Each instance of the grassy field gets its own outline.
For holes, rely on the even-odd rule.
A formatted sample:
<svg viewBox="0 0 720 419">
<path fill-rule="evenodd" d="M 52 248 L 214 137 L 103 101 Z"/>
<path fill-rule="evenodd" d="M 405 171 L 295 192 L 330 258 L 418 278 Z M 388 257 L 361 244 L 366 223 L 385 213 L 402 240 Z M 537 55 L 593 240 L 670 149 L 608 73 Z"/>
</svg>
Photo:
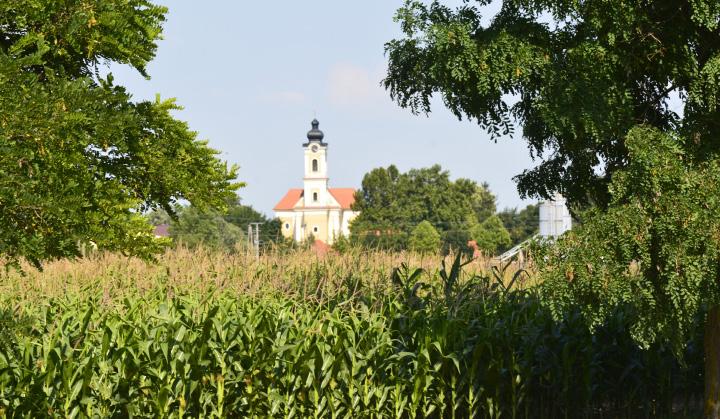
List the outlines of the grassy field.
<svg viewBox="0 0 720 419">
<path fill-rule="evenodd" d="M 461 268 L 455 259 L 405 254 L 357 252 L 320 258 L 309 252 L 267 254 L 256 260 L 251 256 L 176 249 L 150 263 L 104 254 L 73 262 L 61 261 L 49 264 L 41 273 L 26 266 L 24 273 L 6 271 L 0 282 L 0 417 L 448 417 L 690 417 L 702 391 L 701 356 L 696 339 L 690 343 L 682 366 L 664 346 L 641 352 L 629 338 L 621 312 L 593 336 L 571 312 L 563 322 L 555 322 L 539 302 L 530 274 L 519 273 L 515 264 L 501 270 L 490 261 L 474 261 Z"/>
</svg>

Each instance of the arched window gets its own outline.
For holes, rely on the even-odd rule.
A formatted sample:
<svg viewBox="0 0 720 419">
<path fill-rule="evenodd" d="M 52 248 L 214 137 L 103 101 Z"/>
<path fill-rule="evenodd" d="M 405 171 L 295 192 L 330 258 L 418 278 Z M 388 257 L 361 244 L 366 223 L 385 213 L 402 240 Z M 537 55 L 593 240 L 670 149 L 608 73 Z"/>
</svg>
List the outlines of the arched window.
<svg viewBox="0 0 720 419">
<path fill-rule="evenodd" d="M 315 192 L 313 194 L 313 201 L 316 202 L 318 201 L 318 194 L 319 193 Z"/>
<path fill-rule="evenodd" d="M 317 159 L 313 159 L 312 164 L 312 170 L 313 172 L 317 172 L 318 170 L 318 161 Z"/>
</svg>

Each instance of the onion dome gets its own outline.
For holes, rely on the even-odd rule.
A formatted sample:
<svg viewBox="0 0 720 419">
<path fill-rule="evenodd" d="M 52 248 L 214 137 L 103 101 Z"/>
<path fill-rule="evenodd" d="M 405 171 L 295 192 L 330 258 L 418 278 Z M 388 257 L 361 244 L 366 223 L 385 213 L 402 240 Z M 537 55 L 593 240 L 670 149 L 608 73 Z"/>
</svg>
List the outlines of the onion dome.
<svg viewBox="0 0 720 419">
<path fill-rule="evenodd" d="M 309 141 L 313 141 L 322 143 L 324 137 L 324 133 L 320 130 L 319 129 L 319 123 L 317 119 L 315 119 L 311 122 L 312 128 L 307 134 L 307 137 Z"/>
</svg>

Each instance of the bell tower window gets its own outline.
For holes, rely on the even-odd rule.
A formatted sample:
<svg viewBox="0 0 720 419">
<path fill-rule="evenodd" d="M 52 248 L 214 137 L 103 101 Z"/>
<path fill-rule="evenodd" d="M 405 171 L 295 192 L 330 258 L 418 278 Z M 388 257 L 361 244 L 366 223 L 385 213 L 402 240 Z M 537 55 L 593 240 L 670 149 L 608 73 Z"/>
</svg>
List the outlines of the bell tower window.
<svg viewBox="0 0 720 419">
<path fill-rule="evenodd" d="M 317 192 L 313 192 L 313 202 L 318 202 L 318 194 Z"/>
<path fill-rule="evenodd" d="M 314 172 L 318 172 L 318 161 L 317 159 L 313 159 L 312 162 L 312 171 Z"/>
</svg>

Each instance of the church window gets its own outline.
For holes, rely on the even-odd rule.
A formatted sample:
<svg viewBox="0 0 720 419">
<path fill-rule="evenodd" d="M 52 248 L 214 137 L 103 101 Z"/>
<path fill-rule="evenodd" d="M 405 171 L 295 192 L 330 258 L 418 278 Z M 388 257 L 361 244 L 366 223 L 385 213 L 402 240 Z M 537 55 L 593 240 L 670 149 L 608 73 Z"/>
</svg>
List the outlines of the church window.
<svg viewBox="0 0 720 419">
<path fill-rule="evenodd" d="M 313 229 L 314 233 L 317 233 L 318 231 L 318 227 L 314 227 Z"/>
<path fill-rule="evenodd" d="M 289 223 L 286 223 L 285 226 L 286 229 L 289 229 L 290 227 Z"/>
<path fill-rule="evenodd" d="M 318 201 L 318 194 L 317 192 L 313 192 L 313 201 L 316 202 Z"/>
<path fill-rule="evenodd" d="M 312 164 L 312 170 L 313 172 L 317 172 L 318 170 L 318 161 L 317 159 L 313 159 Z"/>
</svg>

